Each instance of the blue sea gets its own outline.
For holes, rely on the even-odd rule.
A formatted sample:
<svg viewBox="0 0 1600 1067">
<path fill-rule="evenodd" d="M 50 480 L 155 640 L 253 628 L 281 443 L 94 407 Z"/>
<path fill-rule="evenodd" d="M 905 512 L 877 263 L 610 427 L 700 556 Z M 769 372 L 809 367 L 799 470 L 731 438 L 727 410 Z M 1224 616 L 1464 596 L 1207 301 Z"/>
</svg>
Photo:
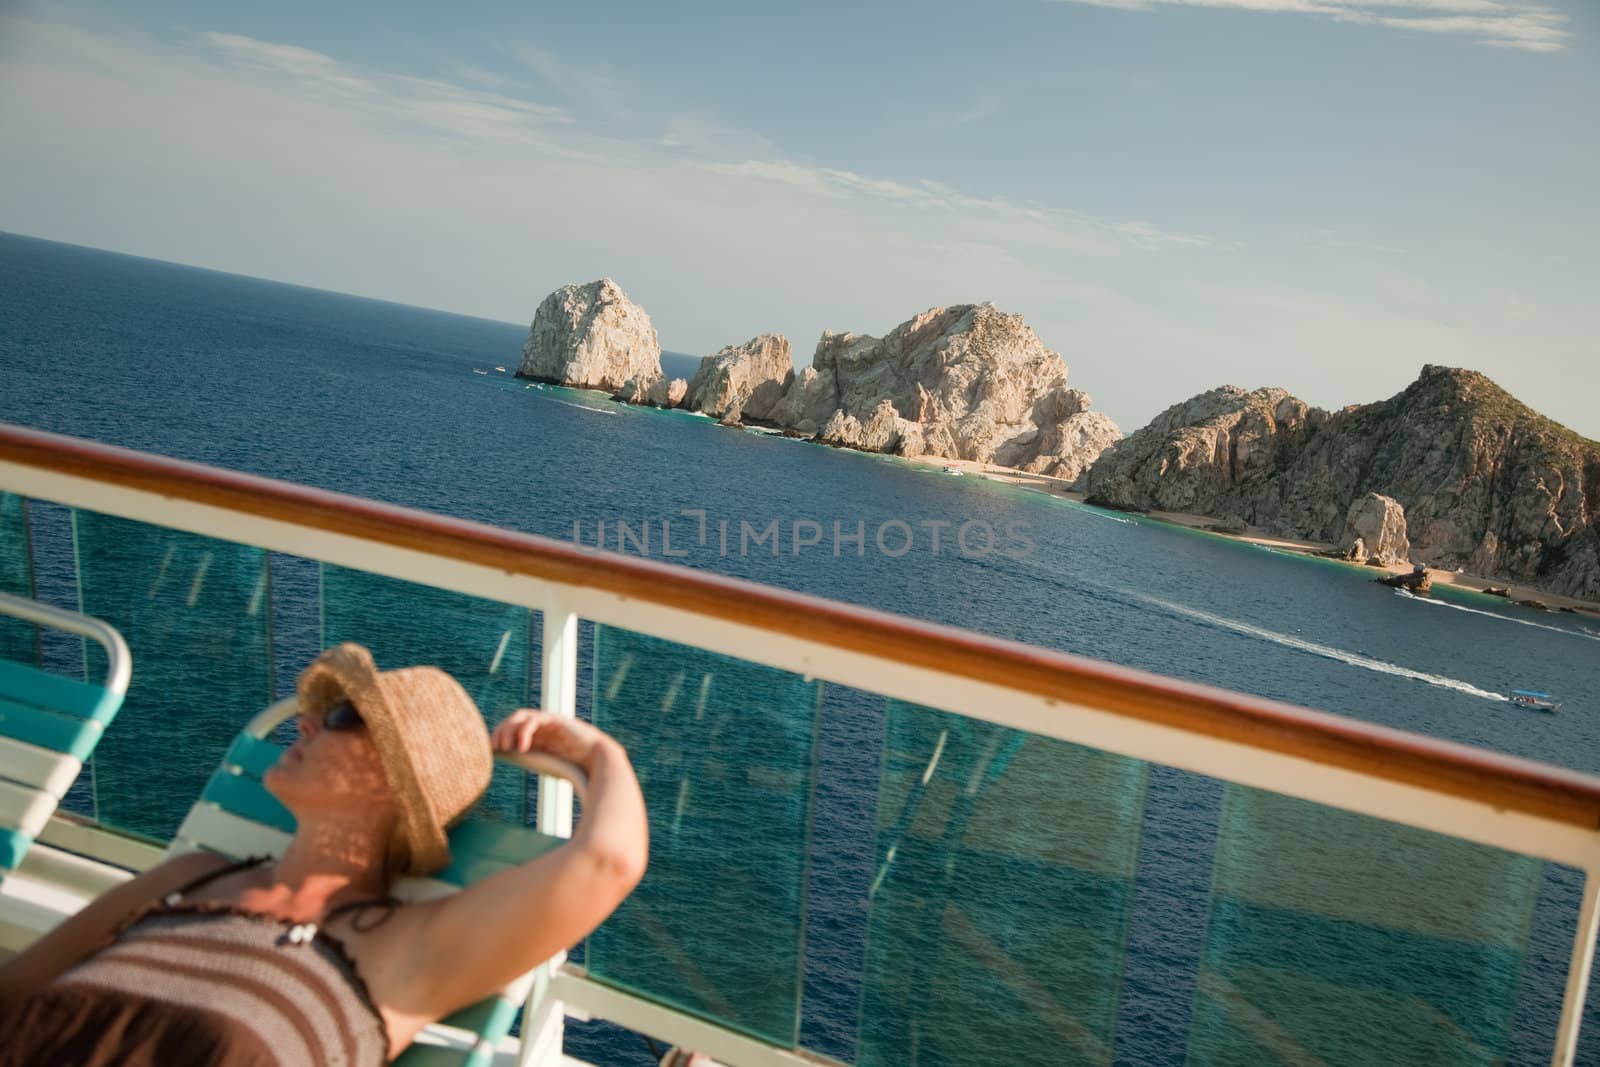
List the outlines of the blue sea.
<svg viewBox="0 0 1600 1067">
<path fill-rule="evenodd" d="M 652 555 L 685 565 L 928 619 L 1600 774 L 1600 620 L 1524 609 L 1486 597 L 1447 591 L 1431 601 L 1401 598 L 1352 567 L 1300 558 L 1085 507 L 1024 488 L 719 425 L 705 417 L 617 405 L 597 394 L 530 385 L 494 368 L 515 369 L 527 328 L 9 235 L 0 234 L 0 420 L 498 524 L 509 528 Z M 1205 932 L 1222 790 L 1215 782 L 1155 766 L 1148 776 L 1115 1044 L 1118 1064 L 1184 1063 Z M 871 880 L 883 716 L 847 699 L 823 706 L 813 827 L 801 1039 L 834 1056 L 855 1055 L 867 894 Z M 1530 957 L 1523 971 L 1510 1063 L 1547 1062 L 1578 893 L 1573 871 L 1544 871 Z M 571 1050 L 602 1063 L 649 1063 L 642 1043 L 602 1028 L 574 1027 Z M 1556 716 L 1522 712 L 1500 698 L 1512 688 L 1547 689 L 1565 702 Z M 1581 1062 L 1600 1062 L 1600 1007 L 1591 993 Z M 688 377 L 695 361 L 668 354 L 667 373 Z"/>
</svg>

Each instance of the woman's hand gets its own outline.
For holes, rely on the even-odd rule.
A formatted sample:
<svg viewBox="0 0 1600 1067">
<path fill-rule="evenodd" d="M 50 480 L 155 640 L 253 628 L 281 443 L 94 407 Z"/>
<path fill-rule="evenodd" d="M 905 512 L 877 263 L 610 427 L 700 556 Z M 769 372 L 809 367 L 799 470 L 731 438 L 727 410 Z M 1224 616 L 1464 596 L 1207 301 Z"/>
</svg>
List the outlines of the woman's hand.
<svg viewBox="0 0 1600 1067">
<path fill-rule="evenodd" d="M 499 752 L 545 752 L 566 760 L 585 770 L 590 769 L 598 749 L 615 744 L 614 740 L 597 728 L 576 718 L 524 708 L 513 712 L 495 728 L 491 736 L 492 747 Z"/>
</svg>

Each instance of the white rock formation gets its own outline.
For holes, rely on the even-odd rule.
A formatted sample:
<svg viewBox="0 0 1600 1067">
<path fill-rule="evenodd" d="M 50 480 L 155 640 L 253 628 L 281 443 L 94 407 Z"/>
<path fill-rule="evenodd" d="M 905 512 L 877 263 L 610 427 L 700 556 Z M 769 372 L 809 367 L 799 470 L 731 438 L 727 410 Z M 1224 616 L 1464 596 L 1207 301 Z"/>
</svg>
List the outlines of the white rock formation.
<svg viewBox="0 0 1600 1067">
<path fill-rule="evenodd" d="M 932 309 L 898 326 L 885 337 L 826 332 L 819 342 L 811 365 L 794 376 L 767 420 L 840 446 L 912 456 L 925 454 L 1021 467 L 1047 474 L 1075 478 L 1111 440 L 1121 436 L 1108 418 L 1087 411 L 1088 395 L 1066 388 L 1067 368 L 1058 354 L 1046 348 L 1022 318 L 985 304 Z"/>
<path fill-rule="evenodd" d="M 900 426 L 906 420 L 900 419 L 894 405 L 887 399 L 883 399 L 865 423 L 842 410 L 837 410 L 817 435 L 817 440 L 824 443 L 866 451 L 881 452 L 898 452 L 902 437 Z"/>
<path fill-rule="evenodd" d="M 1084 474 L 1102 452 L 1122 438 L 1120 430 L 1107 415 L 1089 410 L 1092 402 L 1088 393 L 1062 385 L 1050 390 L 1035 403 L 1032 415 L 1033 422 L 1040 428 L 1036 434 L 1023 434 L 996 450 L 996 463 L 1074 481 Z"/>
<path fill-rule="evenodd" d="M 1408 562 L 1410 552 L 1404 508 L 1392 498 L 1378 493 L 1369 492 L 1353 501 L 1346 515 L 1344 534 L 1340 543 L 1346 558 L 1362 563 L 1373 561 L 1384 566 L 1391 566 Z"/>
<path fill-rule="evenodd" d="M 660 346 L 655 329 L 644 310 L 632 302 L 610 277 L 582 285 L 566 285 L 547 296 L 537 309 L 516 376 L 576 387 L 618 392 L 631 377 L 646 386 L 661 377 Z"/>
<path fill-rule="evenodd" d="M 794 373 L 790 344 L 782 335 L 762 334 L 741 345 L 730 345 L 703 359 L 690 382 L 683 407 L 720 418 L 733 410 L 735 422 L 742 417 L 757 420 L 768 420 Z"/>
<path fill-rule="evenodd" d="M 611 399 L 631 404 L 664 408 L 671 408 L 680 406 L 687 392 L 688 384 L 683 378 L 667 379 L 663 377 L 645 380 L 630 377 L 613 395 Z"/>
</svg>

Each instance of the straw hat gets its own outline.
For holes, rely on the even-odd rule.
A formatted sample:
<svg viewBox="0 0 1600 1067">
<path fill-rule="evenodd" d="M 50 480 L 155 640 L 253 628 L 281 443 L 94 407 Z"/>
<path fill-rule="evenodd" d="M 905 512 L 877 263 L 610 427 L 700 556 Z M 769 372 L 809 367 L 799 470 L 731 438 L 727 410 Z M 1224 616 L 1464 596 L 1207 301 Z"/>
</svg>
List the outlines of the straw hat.
<svg viewBox="0 0 1600 1067">
<path fill-rule="evenodd" d="M 445 830 L 481 796 L 491 779 L 493 757 L 487 729 L 477 705 L 452 676 L 437 667 L 421 666 L 379 672 L 370 652 L 360 644 L 343 643 L 324 652 L 301 673 L 297 686 L 300 713 L 319 718 L 342 699 L 348 699 L 360 714 L 377 749 L 390 788 L 398 801 L 401 817 L 395 833 L 409 848 L 409 873 L 426 874 L 449 865 L 450 855 Z"/>
</svg>

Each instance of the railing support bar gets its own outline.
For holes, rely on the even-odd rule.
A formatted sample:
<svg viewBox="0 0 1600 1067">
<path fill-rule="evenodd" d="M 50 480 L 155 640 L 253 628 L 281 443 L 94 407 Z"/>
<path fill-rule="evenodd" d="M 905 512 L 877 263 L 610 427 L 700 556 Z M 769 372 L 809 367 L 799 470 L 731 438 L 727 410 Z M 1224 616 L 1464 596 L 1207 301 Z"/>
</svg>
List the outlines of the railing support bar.
<svg viewBox="0 0 1600 1067">
<path fill-rule="evenodd" d="M 558 599 L 553 599 L 543 610 L 541 705 L 543 710 L 567 717 L 576 716 L 578 616 Z M 538 783 L 537 828 L 542 833 L 563 837 L 570 836 L 572 829 L 572 790 L 569 783 L 555 776 L 540 776 Z"/>
<path fill-rule="evenodd" d="M 543 710 L 568 717 L 576 716 L 578 616 L 558 598 L 552 598 L 542 609 L 542 663 L 540 705 Z M 553 977 L 567 957 L 562 951 L 537 971 L 524 1008 L 521 1047 L 518 1060 L 520 1067 L 559 1067 L 563 1060 L 564 1008 L 553 994 Z M 537 828 L 541 833 L 561 837 L 571 836 L 573 820 L 573 790 L 569 782 L 553 775 L 541 775 L 538 780 Z"/>
<path fill-rule="evenodd" d="M 1596 944 L 1596 936 L 1600 929 L 1600 880 L 1594 867 L 1585 870 L 1582 900 L 1552 1062 L 1555 1067 L 1570 1067 L 1574 1060 L 1587 990 L 1589 985 Z"/>
</svg>

